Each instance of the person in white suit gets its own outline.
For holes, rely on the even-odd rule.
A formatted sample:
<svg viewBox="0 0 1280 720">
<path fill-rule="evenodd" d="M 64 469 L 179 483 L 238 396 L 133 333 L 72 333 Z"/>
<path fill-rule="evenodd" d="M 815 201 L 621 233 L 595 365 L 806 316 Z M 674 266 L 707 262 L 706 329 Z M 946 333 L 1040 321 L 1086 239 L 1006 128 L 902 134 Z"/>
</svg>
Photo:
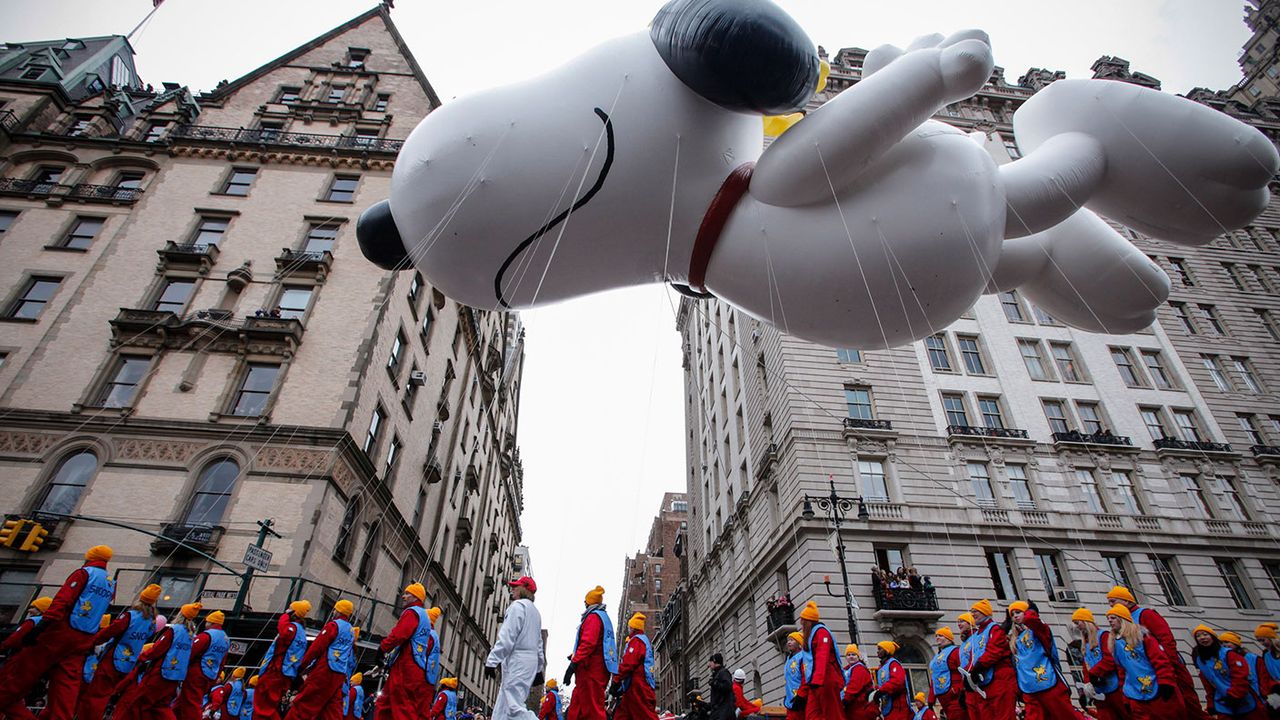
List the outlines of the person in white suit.
<svg viewBox="0 0 1280 720">
<path fill-rule="evenodd" d="M 497 699 L 492 712 L 492 720 L 536 720 L 536 715 L 525 706 L 531 686 L 543 684 L 545 660 L 541 632 L 542 628 L 540 613 L 533 603 L 537 587 L 532 578 L 525 576 L 508 583 L 513 601 L 506 611 L 496 642 L 485 661 L 485 673 L 487 677 L 495 677 L 498 667 L 502 666 L 502 675 Z"/>
</svg>

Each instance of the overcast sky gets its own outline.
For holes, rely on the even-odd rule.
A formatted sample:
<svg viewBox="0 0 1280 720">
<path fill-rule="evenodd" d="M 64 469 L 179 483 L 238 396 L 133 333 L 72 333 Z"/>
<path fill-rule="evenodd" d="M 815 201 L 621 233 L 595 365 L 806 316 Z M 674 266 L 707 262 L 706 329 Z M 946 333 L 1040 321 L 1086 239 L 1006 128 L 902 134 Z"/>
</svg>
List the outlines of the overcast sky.
<svg viewBox="0 0 1280 720">
<path fill-rule="evenodd" d="M 600 295 L 525 314 L 529 334 L 519 437 L 525 468 L 524 537 L 540 589 L 538 599 L 549 634 L 549 674 L 561 675 L 586 589 L 603 583 L 610 609 L 616 609 L 621 589 L 623 557 L 641 547 L 664 490 L 684 490 L 680 355 L 672 304 L 662 289 L 651 287 Z M 1182 93 L 1196 86 L 1224 89 L 1240 79 L 1236 56 L 1247 36 L 1241 0 L 1115 0 L 964 2 L 949 0 L 877 1 L 865 0 L 784 0 L 780 2 L 833 56 L 840 47 L 904 44 L 917 35 L 979 26 L 990 33 L 996 58 L 1011 82 L 1032 66 L 1065 70 L 1070 77 L 1089 77 L 1089 67 L 1100 55 L 1118 55 L 1164 82 L 1164 90 Z M 392 16 L 443 101 L 486 87 L 518 81 L 551 68 L 606 38 L 643 29 L 661 3 L 657 0 L 471 0 L 398 0 Z M 174 81 L 202 91 L 241 75 L 373 6 L 371 0 L 167 0 L 134 42 L 140 74 L 146 82 Z M 0 0 L 1 41 L 127 33 L 150 10 L 150 0 Z"/>
</svg>

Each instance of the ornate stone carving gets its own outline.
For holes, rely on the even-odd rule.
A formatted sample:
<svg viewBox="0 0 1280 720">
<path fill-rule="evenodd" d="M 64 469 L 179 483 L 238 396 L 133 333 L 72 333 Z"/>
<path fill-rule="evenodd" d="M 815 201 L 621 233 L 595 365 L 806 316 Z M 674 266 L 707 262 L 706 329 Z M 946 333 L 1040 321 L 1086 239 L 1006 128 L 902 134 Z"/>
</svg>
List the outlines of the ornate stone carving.
<svg viewBox="0 0 1280 720">
<path fill-rule="evenodd" d="M 356 475 L 350 468 L 344 459 L 339 458 L 334 464 L 332 475 L 334 481 L 344 493 L 350 494 L 357 483 Z"/>
<path fill-rule="evenodd" d="M 133 438 L 115 440 L 116 456 L 121 459 L 140 460 L 178 465 L 186 465 L 202 446 L 194 443 L 164 440 Z"/>
<path fill-rule="evenodd" d="M 269 447 L 262 449 L 257 458 L 257 463 L 260 467 L 284 470 L 308 475 L 325 473 L 331 452 L 323 450 L 279 447 Z"/>
<path fill-rule="evenodd" d="M 1005 463 L 1005 454 L 1003 449 L 996 446 L 992 446 L 987 449 L 987 454 L 993 464 L 997 466 L 1003 466 Z"/>
<path fill-rule="evenodd" d="M 1112 466 L 1111 458 L 1105 454 L 1098 454 L 1096 462 L 1098 468 L 1105 471 L 1109 471 Z"/>
<path fill-rule="evenodd" d="M 61 436 L 38 433 L 20 432 L 0 432 L 0 453 L 39 455 L 61 440 Z"/>
</svg>

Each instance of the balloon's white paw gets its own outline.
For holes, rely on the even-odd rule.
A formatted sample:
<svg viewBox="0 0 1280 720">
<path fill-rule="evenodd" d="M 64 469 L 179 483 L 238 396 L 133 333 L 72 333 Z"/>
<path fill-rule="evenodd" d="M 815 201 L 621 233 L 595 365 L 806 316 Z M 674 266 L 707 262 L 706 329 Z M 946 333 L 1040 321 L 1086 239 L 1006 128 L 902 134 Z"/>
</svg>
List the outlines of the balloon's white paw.
<svg viewBox="0 0 1280 720">
<path fill-rule="evenodd" d="M 947 102 L 953 102 L 967 98 L 978 92 L 989 79 L 994 68 L 994 60 L 990 44 L 980 38 L 973 37 L 961 40 L 951 45 L 943 47 L 939 61 L 942 74 Z"/>
</svg>

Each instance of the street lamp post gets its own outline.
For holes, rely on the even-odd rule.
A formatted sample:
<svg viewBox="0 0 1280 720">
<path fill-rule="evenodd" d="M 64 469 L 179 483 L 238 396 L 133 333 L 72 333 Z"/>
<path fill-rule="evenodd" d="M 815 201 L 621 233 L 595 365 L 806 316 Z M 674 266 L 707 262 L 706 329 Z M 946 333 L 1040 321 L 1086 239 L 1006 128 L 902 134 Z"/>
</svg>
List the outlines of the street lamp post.
<svg viewBox="0 0 1280 720">
<path fill-rule="evenodd" d="M 815 516 L 814 506 L 827 513 L 834 524 L 836 533 L 836 550 L 843 582 L 843 587 L 848 626 L 852 644 L 859 644 L 859 634 L 853 607 L 853 602 L 845 559 L 843 540 L 840 530 L 845 519 L 856 507 L 858 520 L 864 521 L 869 518 L 869 513 L 863 497 L 848 498 L 840 496 L 836 493 L 833 476 L 829 476 L 830 495 L 818 496 L 805 495 L 801 515 L 806 520 L 812 520 Z M 829 588 L 829 579 L 823 578 L 829 595 L 837 597 Z"/>
</svg>

